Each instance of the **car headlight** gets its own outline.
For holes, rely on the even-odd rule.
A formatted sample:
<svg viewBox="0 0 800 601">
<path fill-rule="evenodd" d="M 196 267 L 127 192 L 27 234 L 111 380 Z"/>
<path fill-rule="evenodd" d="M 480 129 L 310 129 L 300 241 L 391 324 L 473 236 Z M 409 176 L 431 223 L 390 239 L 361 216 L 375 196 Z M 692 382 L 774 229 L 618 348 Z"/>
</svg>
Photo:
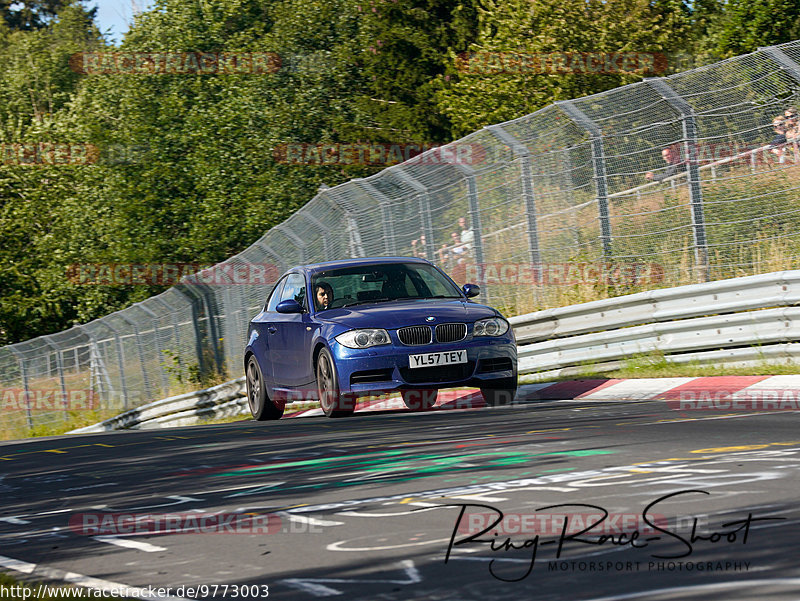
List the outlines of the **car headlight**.
<svg viewBox="0 0 800 601">
<path fill-rule="evenodd" d="M 504 334 L 508 331 L 509 326 L 508 322 L 503 319 L 498 317 L 484 319 L 474 322 L 473 336 L 500 336 Z"/>
<path fill-rule="evenodd" d="M 391 344 L 391 341 L 388 332 L 384 329 L 357 329 L 346 332 L 335 337 L 336 340 L 345 347 L 358 349 L 381 345 Z"/>
</svg>

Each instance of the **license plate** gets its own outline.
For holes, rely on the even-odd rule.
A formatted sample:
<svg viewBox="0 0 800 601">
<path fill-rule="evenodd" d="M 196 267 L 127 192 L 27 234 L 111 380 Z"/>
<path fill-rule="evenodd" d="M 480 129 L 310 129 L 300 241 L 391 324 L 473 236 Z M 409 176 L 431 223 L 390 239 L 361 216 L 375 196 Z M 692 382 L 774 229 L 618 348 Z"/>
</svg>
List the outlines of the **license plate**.
<svg viewBox="0 0 800 601">
<path fill-rule="evenodd" d="M 456 364 L 467 363 L 467 350 L 458 350 L 456 351 L 449 351 L 409 355 L 409 364 L 410 368 L 417 368 Z"/>
</svg>

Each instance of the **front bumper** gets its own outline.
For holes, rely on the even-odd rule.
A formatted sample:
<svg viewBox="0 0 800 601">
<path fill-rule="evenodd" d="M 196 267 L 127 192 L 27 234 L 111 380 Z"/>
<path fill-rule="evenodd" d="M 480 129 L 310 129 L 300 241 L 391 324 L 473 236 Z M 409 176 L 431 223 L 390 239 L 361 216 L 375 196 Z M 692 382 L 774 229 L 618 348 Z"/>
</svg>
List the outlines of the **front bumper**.
<svg viewBox="0 0 800 601">
<path fill-rule="evenodd" d="M 341 392 L 362 395 L 408 389 L 434 389 L 465 386 L 491 387 L 511 378 L 517 379 L 517 349 L 513 337 L 502 336 L 498 337 L 472 337 L 455 343 L 436 343 L 418 346 L 401 346 L 396 343 L 364 349 L 351 349 L 334 342 L 331 347 L 335 360 Z M 467 350 L 467 363 L 430 367 L 410 368 L 408 356 L 416 354 L 444 352 L 458 350 Z"/>
</svg>

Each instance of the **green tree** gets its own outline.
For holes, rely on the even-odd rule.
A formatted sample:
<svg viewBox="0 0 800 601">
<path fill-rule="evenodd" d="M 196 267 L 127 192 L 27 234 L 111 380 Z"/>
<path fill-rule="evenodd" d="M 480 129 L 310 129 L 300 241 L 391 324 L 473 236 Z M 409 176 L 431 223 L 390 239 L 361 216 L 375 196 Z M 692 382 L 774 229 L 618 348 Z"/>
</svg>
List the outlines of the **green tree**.
<svg viewBox="0 0 800 601">
<path fill-rule="evenodd" d="M 648 0 L 590 0 L 578 3 L 555 0 L 485 0 L 480 13 L 480 29 L 477 41 L 469 47 L 470 52 L 493 56 L 499 53 L 519 53 L 532 56 L 538 53 L 627 52 L 669 53 L 679 47 L 690 28 L 690 18 L 687 7 L 681 2 L 669 0 L 652 3 Z M 455 78 L 459 58 L 451 51 L 452 68 L 450 76 L 439 77 L 438 109 L 452 120 L 456 135 L 462 135 L 489 124 L 500 122 L 525 115 L 559 100 L 574 98 L 606 90 L 642 79 L 642 73 L 537 72 L 518 68 L 515 72 L 488 65 L 484 68 L 462 67 L 461 78 Z"/>
<path fill-rule="evenodd" d="M 11 29 L 22 30 L 31 30 L 43 27 L 56 16 L 65 5 L 69 4 L 69 0 L 0 0 L 0 17 Z M 91 10 L 93 16 L 97 9 Z"/>
<path fill-rule="evenodd" d="M 778 44 L 800 38 L 800 4 L 795 0 L 727 0 L 723 5 L 708 0 L 706 4 L 698 7 L 696 14 L 700 17 L 705 17 L 707 21 L 704 37 L 699 39 L 699 47 L 725 58 L 756 51 L 758 47 Z"/>
<path fill-rule="evenodd" d="M 477 3 L 470 0 L 363 0 L 356 6 L 359 16 L 359 37 L 352 49 L 352 63 L 357 64 L 364 85 L 356 99 L 357 121 L 348 133 L 361 139 L 384 141 L 446 142 L 452 140 L 452 128 L 447 116 L 437 109 L 435 98 L 437 79 L 450 71 L 450 52 L 465 51 L 476 38 L 478 22 Z"/>
<path fill-rule="evenodd" d="M 63 272 L 55 280 L 51 275 L 55 265 L 61 265 L 58 243 L 72 239 L 70 232 L 85 230 L 88 211 L 83 207 L 73 208 L 80 168 L 61 168 L 19 164 L 20 155 L 26 160 L 33 160 L 38 145 L 72 141 L 68 132 L 61 126 L 58 115 L 64 111 L 82 76 L 69 69 L 69 57 L 76 52 L 97 47 L 101 39 L 89 12 L 76 2 L 63 8 L 58 18 L 33 31 L 13 31 L 0 20 L 0 143 L 3 151 L 0 157 L 0 306 L 0 343 L 25 339 L 37 333 L 59 329 L 75 315 L 73 294 L 63 292 Z"/>
</svg>

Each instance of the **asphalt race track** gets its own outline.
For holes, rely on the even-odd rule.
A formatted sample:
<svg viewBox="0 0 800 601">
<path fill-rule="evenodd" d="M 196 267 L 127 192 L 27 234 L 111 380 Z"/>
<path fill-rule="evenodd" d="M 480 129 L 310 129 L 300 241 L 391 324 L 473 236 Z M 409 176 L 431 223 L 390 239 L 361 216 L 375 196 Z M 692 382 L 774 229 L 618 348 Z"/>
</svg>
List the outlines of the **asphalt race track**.
<svg viewBox="0 0 800 601">
<path fill-rule="evenodd" d="M 797 412 L 677 412 L 662 402 L 522 402 L 512 406 L 423 412 L 389 411 L 360 414 L 344 419 L 313 418 L 50 438 L 0 444 L 0 569 L 36 580 L 66 580 L 97 586 L 162 587 L 162 598 L 265 598 L 287 601 L 325 598 L 372 601 L 469 601 L 537 599 L 616 600 L 800 599 L 800 514 L 797 501 L 800 478 L 800 435 Z M 176 515 L 187 530 L 192 518 L 212 513 L 242 518 L 243 532 L 200 533 L 143 527 L 136 533 L 131 516 Z M 258 517 L 261 529 L 245 527 Z M 86 524 L 107 528 L 100 535 Z"/>
</svg>

